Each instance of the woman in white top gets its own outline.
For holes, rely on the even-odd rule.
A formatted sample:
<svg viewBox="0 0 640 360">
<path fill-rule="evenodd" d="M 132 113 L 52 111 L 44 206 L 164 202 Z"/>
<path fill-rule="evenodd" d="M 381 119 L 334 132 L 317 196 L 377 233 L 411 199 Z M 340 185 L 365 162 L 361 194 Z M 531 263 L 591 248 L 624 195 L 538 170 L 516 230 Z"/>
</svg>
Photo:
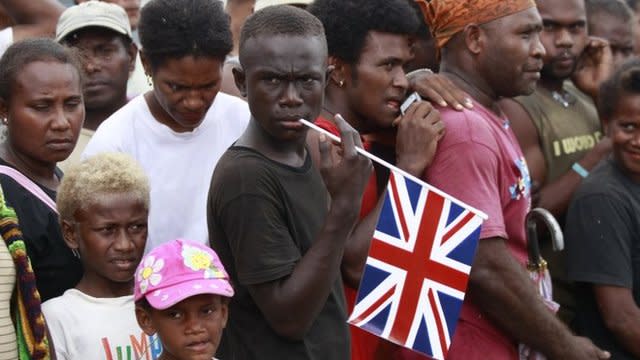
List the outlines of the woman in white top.
<svg viewBox="0 0 640 360">
<path fill-rule="evenodd" d="M 206 0 L 152 0 L 142 8 L 139 26 L 140 38 L 142 45 L 141 58 L 147 75 L 153 83 L 153 90 L 135 98 L 101 124 L 86 148 L 83 157 L 106 151 L 115 151 L 129 153 L 142 165 L 151 181 L 151 202 L 147 251 L 173 238 L 185 237 L 207 244 L 206 204 L 209 185 L 214 168 L 221 155 L 242 133 L 249 120 L 248 106 L 242 100 L 219 92 L 224 61 L 232 46 L 228 17 L 224 12 L 221 2 Z"/>
</svg>

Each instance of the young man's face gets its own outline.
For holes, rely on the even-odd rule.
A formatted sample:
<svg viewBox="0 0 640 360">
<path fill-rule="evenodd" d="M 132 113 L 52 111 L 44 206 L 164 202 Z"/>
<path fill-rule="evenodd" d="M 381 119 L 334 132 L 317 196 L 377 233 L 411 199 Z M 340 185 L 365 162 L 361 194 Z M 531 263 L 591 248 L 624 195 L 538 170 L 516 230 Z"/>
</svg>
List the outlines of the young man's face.
<svg viewBox="0 0 640 360">
<path fill-rule="evenodd" d="M 64 237 L 70 247 L 77 248 L 83 263 L 85 277 L 89 277 L 93 284 L 98 287 L 110 288 L 115 283 L 131 283 L 137 266 L 142 258 L 146 242 L 148 210 L 143 201 L 135 194 L 126 192 L 124 193 L 104 194 L 96 196 L 94 200 L 76 211 L 73 222 L 63 221 L 62 226 Z"/>
<path fill-rule="evenodd" d="M 577 65 L 578 58 L 585 48 L 588 38 L 586 13 L 584 0 L 536 0 L 537 5 L 544 27 L 540 37 L 546 51 L 544 59 L 544 68 L 542 74 L 543 78 L 558 79 L 566 79 L 572 75 Z"/>
<path fill-rule="evenodd" d="M 542 28 L 542 21 L 536 9 L 532 8 L 501 18 L 482 26 L 481 42 L 485 44 L 478 56 L 479 67 L 478 72 L 484 79 L 491 90 L 496 96 L 511 97 L 530 94 L 535 90 L 536 84 L 540 77 L 540 71 L 542 67 L 545 51 L 540 40 L 540 32 Z"/>
<path fill-rule="evenodd" d="M 83 91 L 86 109 L 90 111 L 97 109 L 110 108 L 121 103 L 126 98 L 127 84 L 130 73 L 134 67 L 137 50 L 131 42 L 127 42 L 121 35 L 111 30 L 97 27 L 91 27 L 79 31 L 66 37 L 64 42 L 80 52 L 86 76 Z"/>
<path fill-rule="evenodd" d="M 298 36 L 276 35 L 274 36 L 260 36 L 248 39 L 241 49 L 243 71 L 234 70 L 234 75 L 237 86 L 247 98 L 252 115 L 266 133 L 275 139 L 286 141 L 304 139 L 307 130 L 298 120 L 302 118 L 313 122 L 321 111 L 327 74 L 327 52 L 324 38 L 316 36 Z"/>
<path fill-rule="evenodd" d="M 635 182 L 640 182 L 640 95 L 635 94 L 631 95 L 623 95 L 618 102 L 615 112 L 610 119 L 605 119 L 607 134 L 612 140 L 614 157 L 618 163 L 629 175 Z"/>
<path fill-rule="evenodd" d="M 367 36 L 358 63 L 349 67 L 345 75 L 345 90 L 349 105 L 355 114 L 360 117 L 359 122 L 364 127 L 359 131 L 368 132 L 391 128 L 393 122 L 400 114 L 400 107 L 405 97 L 409 85 L 403 67 L 412 57 L 411 45 L 409 36 L 371 31 Z"/>
<path fill-rule="evenodd" d="M 157 333 L 163 345 L 163 352 L 160 359 L 167 360 L 179 359 L 202 360 L 211 360 L 216 353 L 228 316 L 228 302 L 218 295 L 208 294 L 202 294 L 190 297 L 164 310 L 151 309 L 136 306 L 136 314 L 139 325 L 147 335 L 151 336 Z"/>
<path fill-rule="evenodd" d="M 634 41 L 633 24 L 634 20 L 624 21 L 617 17 L 607 13 L 601 12 L 593 15 L 589 30 L 591 35 L 603 38 L 609 42 L 613 57 L 614 63 L 614 69 L 620 67 L 623 63 L 634 55 Z"/>
</svg>

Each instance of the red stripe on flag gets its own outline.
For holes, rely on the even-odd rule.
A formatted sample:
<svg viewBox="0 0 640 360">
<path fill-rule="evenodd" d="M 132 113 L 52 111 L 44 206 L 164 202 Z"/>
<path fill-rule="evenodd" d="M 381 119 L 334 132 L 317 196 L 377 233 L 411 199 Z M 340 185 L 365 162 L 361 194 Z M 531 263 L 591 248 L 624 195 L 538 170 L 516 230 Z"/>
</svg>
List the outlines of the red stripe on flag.
<svg viewBox="0 0 640 360">
<path fill-rule="evenodd" d="M 417 306 L 423 287 L 424 280 L 427 274 L 431 277 L 429 269 L 430 257 L 431 251 L 441 212 L 444 202 L 444 198 L 430 191 L 427 196 L 427 205 L 423 213 L 414 249 L 403 257 L 394 259 L 398 265 L 402 264 L 400 267 L 408 270 L 406 276 L 403 287 L 395 320 L 390 334 L 390 338 L 401 343 L 406 344 L 411 326 L 413 322 L 413 317 L 417 311 Z"/>
<path fill-rule="evenodd" d="M 390 289 L 364 312 L 358 317 L 356 318 L 352 321 L 353 323 L 360 322 L 367 318 L 369 315 L 375 311 L 395 293 L 396 286 L 394 286 Z"/>
<path fill-rule="evenodd" d="M 436 324 L 438 331 L 441 348 L 443 351 L 443 355 L 446 359 L 447 351 L 447 347 L 445 334 L 445 330 L 443 326 L 441 317 L 440 317 L 435 299 L 434 290 L 430 289 L 428 292 L 428 297 L 429 301 Z"/>
<path fill-rule="evenodd" d="M 443 236 L 441 244 L 445 244 L 450 238 L 471 220 L 476 216 L 472 212 L 468 212 L 466 216 L 460 221 L 451 229 Z"/>
</svg>

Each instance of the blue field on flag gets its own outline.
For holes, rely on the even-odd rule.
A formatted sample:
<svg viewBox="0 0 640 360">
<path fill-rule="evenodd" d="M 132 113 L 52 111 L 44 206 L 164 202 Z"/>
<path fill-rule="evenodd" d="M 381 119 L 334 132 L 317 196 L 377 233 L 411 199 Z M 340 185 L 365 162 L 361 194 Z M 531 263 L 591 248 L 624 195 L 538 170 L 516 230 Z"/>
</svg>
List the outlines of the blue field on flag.
<svg viewBox="0 0 640 360">
<path fill-rule="evenodd" d="M 392 169 L 388 185 L 386 196 L 370 249 L 354 310 L 349 319 L 350 323 L 376 335 L 436 359 L 444 359 L 451 344 L 463 301 L 483 219 L 480 214 L 451 198 L 431 189 L 428 185 L 411 180 Z"/>
</svg>

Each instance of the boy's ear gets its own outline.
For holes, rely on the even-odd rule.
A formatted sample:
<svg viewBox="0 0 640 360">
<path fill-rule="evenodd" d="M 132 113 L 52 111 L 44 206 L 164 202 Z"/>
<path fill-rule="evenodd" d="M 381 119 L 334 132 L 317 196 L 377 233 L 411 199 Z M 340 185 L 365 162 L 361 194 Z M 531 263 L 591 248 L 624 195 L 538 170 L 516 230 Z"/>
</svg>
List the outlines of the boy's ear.
<svg viewBox="0 0 640 360">
<path fill-rule="evenodd" d="M 234 77 L 234 81 L 242 97 L 247 98 L 246 76 L 245 72 L 242 68 L 238 66 L 234 66 L 232 69 L 233 77 Z"/>
<path fill-rule="evenodd" d="M 345 83 L 350 78 L 347 73 L 349 72 L 349 66 L 341 60 L 333 56 L 329 56 L 328 62 L 327 75 L 327 84 L 333 83 L 336 87 L 343 87 Z"/>
<path fill-rule="evenodd" d="M 136 306 L 135 309 L 136 318 L 139 326 L 148 336 L 153 336 L 157 331 L 153 324 L 149 313 L 147 309 L 145 309 L 140 306 Z"/>
<path fill-rule="evenodd" d="M 71 221 L 67 220 L 61 220 L 61 228 L 63 237 L 66 244 L 69 248 L 73 250 L 73 249 L 77 250 L 79 247 L 78 240 L 76 236 L 75 227 Z"/>
</svg>

